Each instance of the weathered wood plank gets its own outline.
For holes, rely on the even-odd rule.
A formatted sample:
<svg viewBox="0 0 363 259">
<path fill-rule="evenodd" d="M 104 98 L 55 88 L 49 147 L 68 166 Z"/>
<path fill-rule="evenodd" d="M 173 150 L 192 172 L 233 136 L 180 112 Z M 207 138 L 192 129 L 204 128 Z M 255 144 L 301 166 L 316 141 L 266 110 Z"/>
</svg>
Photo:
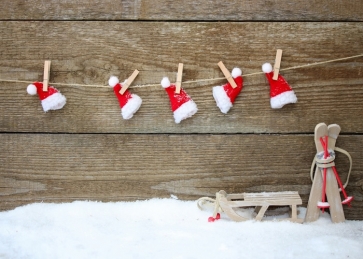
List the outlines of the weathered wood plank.
<svg viewBox="0 0 363 259">
<path fill-rule="evenodd" d="M 106 84 L 110 75 L 118 75 L 122 81 L 135 69 L 141 71 L 134 84 L 159 83 L 164 75 L 174 81 L 179 61 L 184 63 L 183 81 L 223 77 L 217 65 L 221 59 L 229 70 L 236 66 L 241 67 L 244 74 L 261 71 L 261 66 L 265 61 L 274 62 L 276 48 L 282 48 L 284 52 L 281 68 L 300 65 L 359 54 L 362 52 L 363 23 L 219 23 L 85 22 L 0 22 L 1 45 L 0 62 L 0 77 L 9 79 L 42 80 L 44 59 L 52 59 L 51 82 L 94 84 Z M 212 87 L 226 81 L 203 84 L 183 84 L 200 109 L 197 114 L 178 125 L 174 123 L 168 97 L 161 86 L 130 89 L 144 100 L 141 109 L 131 120 L 125 121 L 121 118 L 118 103 L 111 89 L 62 86 L 57 87 L 67 98 L 67 104 L 62 110 L 44 113 L 37 97 L 26 95 L 26 83 L 0 83 L 0 132 L 47 132 L 132 133 L 242 133 L 311 132 L 318 122 L 339 123 L 344 133 L 363 132 L 363 75 L 363 57 L 315 67 L 281 72 L 298 95 L 298 103 L 278 110 L 271 110 L 269 102 L 269 87 L 263 74 L 244 78 L 244 89 L 229 113 L 224 116 L 218 109 L 212 96 Z"/>
<path fill-rule="evenodd" d="M 193 0 L 175 1 L 169 0 L 165 1 L 155 0 L 127 0 L 119 1 L 107 0 L 103 1 L 97 0 L 88 0 L 68 1 L 50 0 L 46 1 L 36 0 L 25 1 L 17 0 L 11 1 L 2 1 L 0 4 L 0 19 L 13 20 L 219 20 L 233 20 L 282 21 L 297 20 L 306 21 L 310 20 L 319 21 L 363 21 L 363 5 L 361 0 L 352 0 L 347 3 L 343 1 L 335 0 L 321 0 L 295 1 L 281 0 L 267 1 L 259 0 L 249 1 L 245 0 L 217 1 L 197 1 Z"/>
<path fill-rule="evenodd" d="M 306 205 L 311 186 L 309 172 L 315 149 L 313 135 L 221 135 L 197 134 L 193 135 L 139 134 L 0 134 L 0 141 L 2 148 L 0 154 L 0 209 L 4 210 L 32 202 L 55 202 L 79 200 L 94 200 L 109 201 L 146 199 L 154 197 L 169 197 L 172 193 L 182 199 L 195 199 L 207 195 L 213 197 L 217 191 L 223 189 L 229 193 L 256 192 L 298 191 Z M 353 158 L 353 169 L 347 192 L 355 197 L 352 208 L 344 208 L 348 219 L 363 219 L 363 162 L 361 158 L 363 141 L 363 135 L 354 136 L 340 136 L 337 145 L 349 151 Z M 338 171 L 345 181 L 349 161 L 346 157 L 338 153 L 336 161 Z"/>
</svg>

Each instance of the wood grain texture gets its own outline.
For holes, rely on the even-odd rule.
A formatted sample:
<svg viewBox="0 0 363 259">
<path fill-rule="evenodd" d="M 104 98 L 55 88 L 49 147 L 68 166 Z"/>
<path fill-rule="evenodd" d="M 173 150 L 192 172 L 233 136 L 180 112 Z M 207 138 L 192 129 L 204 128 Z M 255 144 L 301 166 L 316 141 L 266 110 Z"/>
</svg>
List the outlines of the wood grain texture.
<svg viewBox="0 0 363 259">
<path fill-rule="evenodd" d="M 306 205 L 312 183 L 309 176 L 310 165 L 315 153 L 313 135 L 226 135 L 192 134 L 183 135 L 149 134 L 0 134 L 2 149 L 0 153 L 0 210 L 7 210 L 23 204 L 35 202 L 68 202 L 76 200 L 116 201 L 146 199 L 154 197 L 170 197 L 171 193 L 182 199 L 196 199 L 202 196 L 214 196 L 217 191 L 223 189 L 228 193 L 257 192 L 298 191 Z M 361 158 L 363 141 L 363 136 L 340 136 L 336 145 L 349 151 L 353 159 L 353 170 L 347 192 L 355 197 L 351 208 L 344 208 L 347 219 L 363 219 L 363 163 Z M 336 161 L 337 169 L 345 182 L 349 160 L 343 155 L 338 153 Z"/>
<path fill-rule="evenodd" d="M 46 1 L 36 0 L 23 1 L 19 0 L 1 1 L 0 6 L 0 19 L 5 20 L 211 20 L 274 21 L 294 21 L 298 20 L 303 21 L 363 21 L 363 5 L 361 0 L 352 0 L 348 2 L 337 0 L 309 0 L 305 1 L 271 0 L 270 1 L 258 0 L 251 1 L 247 0 L 215 1 L 200 0 L 200 1 L 191 0 L 177 1 L 169 0 L 165 1 L 155 0 L 124 0 L 120 1 L 108 0 L 80 0 L 76 1 L 60 0 L 50 0 Z"/>
<path fill-rule="evenodd" d="M 252 23 L 150 22 L 0 22 L 0 40 L 0 78 L 35 81 L 42 80 L 44 59 L 52 60 L 51 82 L 91 84 L 107 84 L 109 76 L 116 75 L 123 81 L 135 69 L 141 71 L 134 84 L 160 83 L 162 76 L 169 76 L 171 81 L 175 81 L 178 63 L 184 63 L 183 81 L 224 77 L 217 64 L 221 59 L 229 70 L 236 66 L 242 68 L 244 74 L 261 71 L 261 65 L 266 62 L 273 63 L 277 47 L 285 50 L 280 69 L 354 55 L 362 54 L 363 23 L 274 23 L 256 22 Z M 293 88 L 298 98 L 298 103 L 276 110 L 270 108 L 268 83 L 263 74 L 244 78 L 243 90 L 229 113 L 225 115 L 218 110 L 212 95 L 212 86 L 224 84 L 225 80 L 213 82 L 182 85 L 200 108 L 197 114 L 178 125 L 174 123 L 167 93 L 159 86 L 130 89 L 144 100 L 138 113 L 128 122 L 121 118 L 119 105 L 111 89 L 101 88 L 61 86 L 57 87 L 67 98 L 67 104 L 62 110 L 43 113 L 37 96 L 26 95 L 26 83 L 0 83 L 0 132 L 113 133 L 293 133 L 312 132 L 317 123 L 322 122 L 340 124 L 343 133 L 363 133 L 363 57 L 355 59 L 307 68 L 280 72 Z"/>
<path fill-rule="evenodd" d="M 177 126 L 174 122 L 167 95 L 160 86 L 130 89 L 144 100 L 141 109 L 130 121 L 121 119 L 119 106 L 111 88 L 56 86 L 67 98 L 67 104 L 62 110 L 43 113 L 37 96 L 26 95 L 26 83 L 0 83 L 0 211 L 35 202 L 68 202 L 76 200 L 117 201 L 177 196 L 181 199 L 196 199 L 202 196 L 214 196 L 221 188 L 230 193 L 253 192 L 299 191 L 306 207 L 312 182 L 309 176 L 310 165 L 315 152 L 312 131 L 318 122 L 338 123 L 343 129 L 336 145 L 349 151 L 353 158 L 353 171 L 347 193 L 355 197 L 352 208 L 344 207 L 346 219 L 363 219 L 363 162 L 361 149 L 363 142 L 363 57 L 350 60 L 314 67 L 281 72 L 297 94 L 298 103 L 279 110 L 271 110 L 269 100 L 269 88 L 264 75 L 245 77 L 243 90 L 229 113 L 224 116 L 218 109 L 212 96 L 212 86 L 224 84 L 224 80 L 206 83 L 182 84 L 198 105 L 199 113 Z M 352 21 L 363 21 L 363 2 L 359 0 L 345 1 L 331 0 L 289 1 L 285 0 L 265 1 L 183 1 L 137 0 L 23 1 L 15 0 L 0 2 L 0 78 L 33 81 L 42 80 L 44 59 L 52 60 L 50 82 L 56 82 L 106 85 L 109 77 L 114 74 L 124 81 L 136 68 L 140 73 L 133 84 L 158 84 L 164 75 L 175 81 L 178 63 L 184 63 L 183 81 L 222 77 L 218 62 L 222 60 L 229 70 L 237 66 L 242 68 L 244 74 L 261 71 L 261 64 L 274 61 L 276 49 L 283 49 L 281 69 L 293 66 L 362 54 L 363 24 Z M 339 153 L 336 162 L 338 171 L 345 181 L 348 159 Z"/>
</svg>

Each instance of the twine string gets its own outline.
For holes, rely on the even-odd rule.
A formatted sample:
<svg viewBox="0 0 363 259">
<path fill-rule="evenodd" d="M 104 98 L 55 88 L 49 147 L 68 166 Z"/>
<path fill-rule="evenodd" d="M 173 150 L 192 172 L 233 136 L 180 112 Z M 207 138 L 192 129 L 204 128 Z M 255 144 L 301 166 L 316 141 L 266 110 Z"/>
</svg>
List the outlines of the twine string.
<svg viewBox="0 0 363 259">
<path fill-rule="evenodd" d="M 312 63 L 296 66 L 280 69 L 280 71 L 284 71 L 315 66 L 330 63 L 346 60 L 361 57 L 363 57 L 363 54 L 358 54 L 360 55 L 356 55 L 342 58 L 335 59 L 319 62 Z M 73 83 L 49 83 L 49 85 L 71 86 L 78 87 L 93 87 L 106 88 L 110 88 L 110 86 L 104 85 L 79 84 Z M 216 78 L 202 79 L 186 81 L 182 82 L 184 84 L 200 83 L 214 81 L 219 81 L 225 79 L 224 77 L 219 77 L 221 78 Z M 15 80 L 3 79 L 0 78 L 1 83 L 2 82 L 17 83 L 23 83 L 30 84 L 34 82 L 34 81 Z M 160 86 L 160 84 L 146 84 L 142 85 L 136 85 L 129 87 L 132 88 L 136 88 L 149 87 Z M 264 72 L 260 71 L 262 72 L 256 72 L 242 75 L 242 77 L 246 77 L 264 74 Z"/>
</svg>

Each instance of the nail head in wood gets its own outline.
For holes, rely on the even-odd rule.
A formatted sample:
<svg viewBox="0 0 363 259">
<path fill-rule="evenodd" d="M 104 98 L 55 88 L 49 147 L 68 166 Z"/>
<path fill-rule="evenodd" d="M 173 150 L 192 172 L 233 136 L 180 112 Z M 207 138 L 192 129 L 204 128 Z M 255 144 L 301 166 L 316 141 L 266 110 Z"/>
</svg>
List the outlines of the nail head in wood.
<svg viewBox="0 0 363 259">
<path fill-rule="evenodd" d="M 183 63 L 179 63 L 178 68 L 177 78 L 176 83 L 176 88 L 175 93 L 180 94 L 181 84 L 182 79 L 183 67 Z"/>
<path fill-rule="evenodd" d="M 218 65 L 220 68 L 225 77 L 233 88 L 236 88 L 237 86 L 237 85 L 234 80 L 232 76 L 228 70 L 224 65 L 222 61 L 221 60 L 218 64 Z"/>
<path fill-rule="evenodd" d="M 119 92 L 122 96 L 124 93 L 132 83 L 138 74 L 140 72 L 137 70 L 135 70 L 132 74 L 126 81 L 122 86 L 121 90 Z"/>
<path fill-rule="evenodd" d="M 276 55 L 275 63 L 274 65 L 274 69 L 273 80 L 277 80 L 278 78 L 281 62 L 282 56 L 282 49 L 278 49 Z"/>
<path fill-rule="evenodd" d="M 48 87 L 50 75 L 50 70 L 51 62 L 50 60 L 46 60 L 44 64 L 43 82 L 43 90 L 44 92 L 48 91 Z"/>
</svg>

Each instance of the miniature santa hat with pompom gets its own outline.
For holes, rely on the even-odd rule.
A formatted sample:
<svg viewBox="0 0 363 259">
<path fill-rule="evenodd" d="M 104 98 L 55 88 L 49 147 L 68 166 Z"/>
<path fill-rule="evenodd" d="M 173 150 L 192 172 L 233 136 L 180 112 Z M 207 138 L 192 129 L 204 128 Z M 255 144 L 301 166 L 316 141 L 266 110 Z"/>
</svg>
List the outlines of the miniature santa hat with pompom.
<svg viewBox="0 0 363 259">
<path fill-rule="evenodd" d="M 283 77 L 279 74 L 277 80 L 273 80 L 273 71 L 272 66 L 270 63 L 266 63 L 262 65 L 262 70 L 265 74 L 267 79 L 268 79 L 270 86 L 270 101 L 271 107 L 275 109 L 277 108 L 281 108 L 286 104 L 292 103 L 296 103 L 297 102 L 297 98 L 294 92 Z"/>
<path fill-rule="evenodd" d="M 35 82 L 32 84 L 28 85 L 27 89 L 27 93 L 31 95 L 33 95 L 38 94 L 39 98 L 40 98 L 43 109 L 46 112 L 50 110 L 54 110 L 61 109 L 66 104 L 66 100 L 65 96 L 60 93 L 57 89 L 51 86 L 48 86 L 48 90 L 47 91 L 43 91 L 43 83 L 41 82 Z"/>
<path fill-rule="evenodd" d="M 234 101 L 241 91 L 243 87 L 243 85 L 242 72 L 240 68 L 234 68 L 231 73 L 237 86 L 236 88 L 233 88 L 229 82 L 226 84 L 222 86 L 217 86 L 213 87 L 213 96 L 215 100 L 218 107 L 220 108 L 221 112 L 226 114 L 230 109 L 233 105 Z"/>
<path fill-rule="evenodd" d="M 136 113 L 140 107 L 142 103 L 142 99 L 137 95 L 136 94 L 132 94 L 127 90 L 122 94 L 120 94 L 120 89 L 121 91 L 122 86 L 119 82 L 119 79 L 115 76 L 111 76 L 108 82 L 109 86 L 113 87 L 114 92 L 117 98 L 118 98 L 119 104 L 121 108 L 121 114 L 124 120 L 125 119 L 129 119 L 133 117 L 134 113 Z"/>
<path fill-rule="evenodd" d="M 169 96 L 172 112 L 173 110 L 174 120 L 175 118 L 175 123 L 179 123 L 183 120 L 192 116 L 198 111 L 197 106 L 193 100 L 191 98 L 185 91 L 182 87 L 180 90 L 180 94 L 175 93 L 176 87 L 175 85 L 171 84 L 168 78 L 164 77 L 161 82 L 162 87 L 164 88 Z"/>
</svg>

